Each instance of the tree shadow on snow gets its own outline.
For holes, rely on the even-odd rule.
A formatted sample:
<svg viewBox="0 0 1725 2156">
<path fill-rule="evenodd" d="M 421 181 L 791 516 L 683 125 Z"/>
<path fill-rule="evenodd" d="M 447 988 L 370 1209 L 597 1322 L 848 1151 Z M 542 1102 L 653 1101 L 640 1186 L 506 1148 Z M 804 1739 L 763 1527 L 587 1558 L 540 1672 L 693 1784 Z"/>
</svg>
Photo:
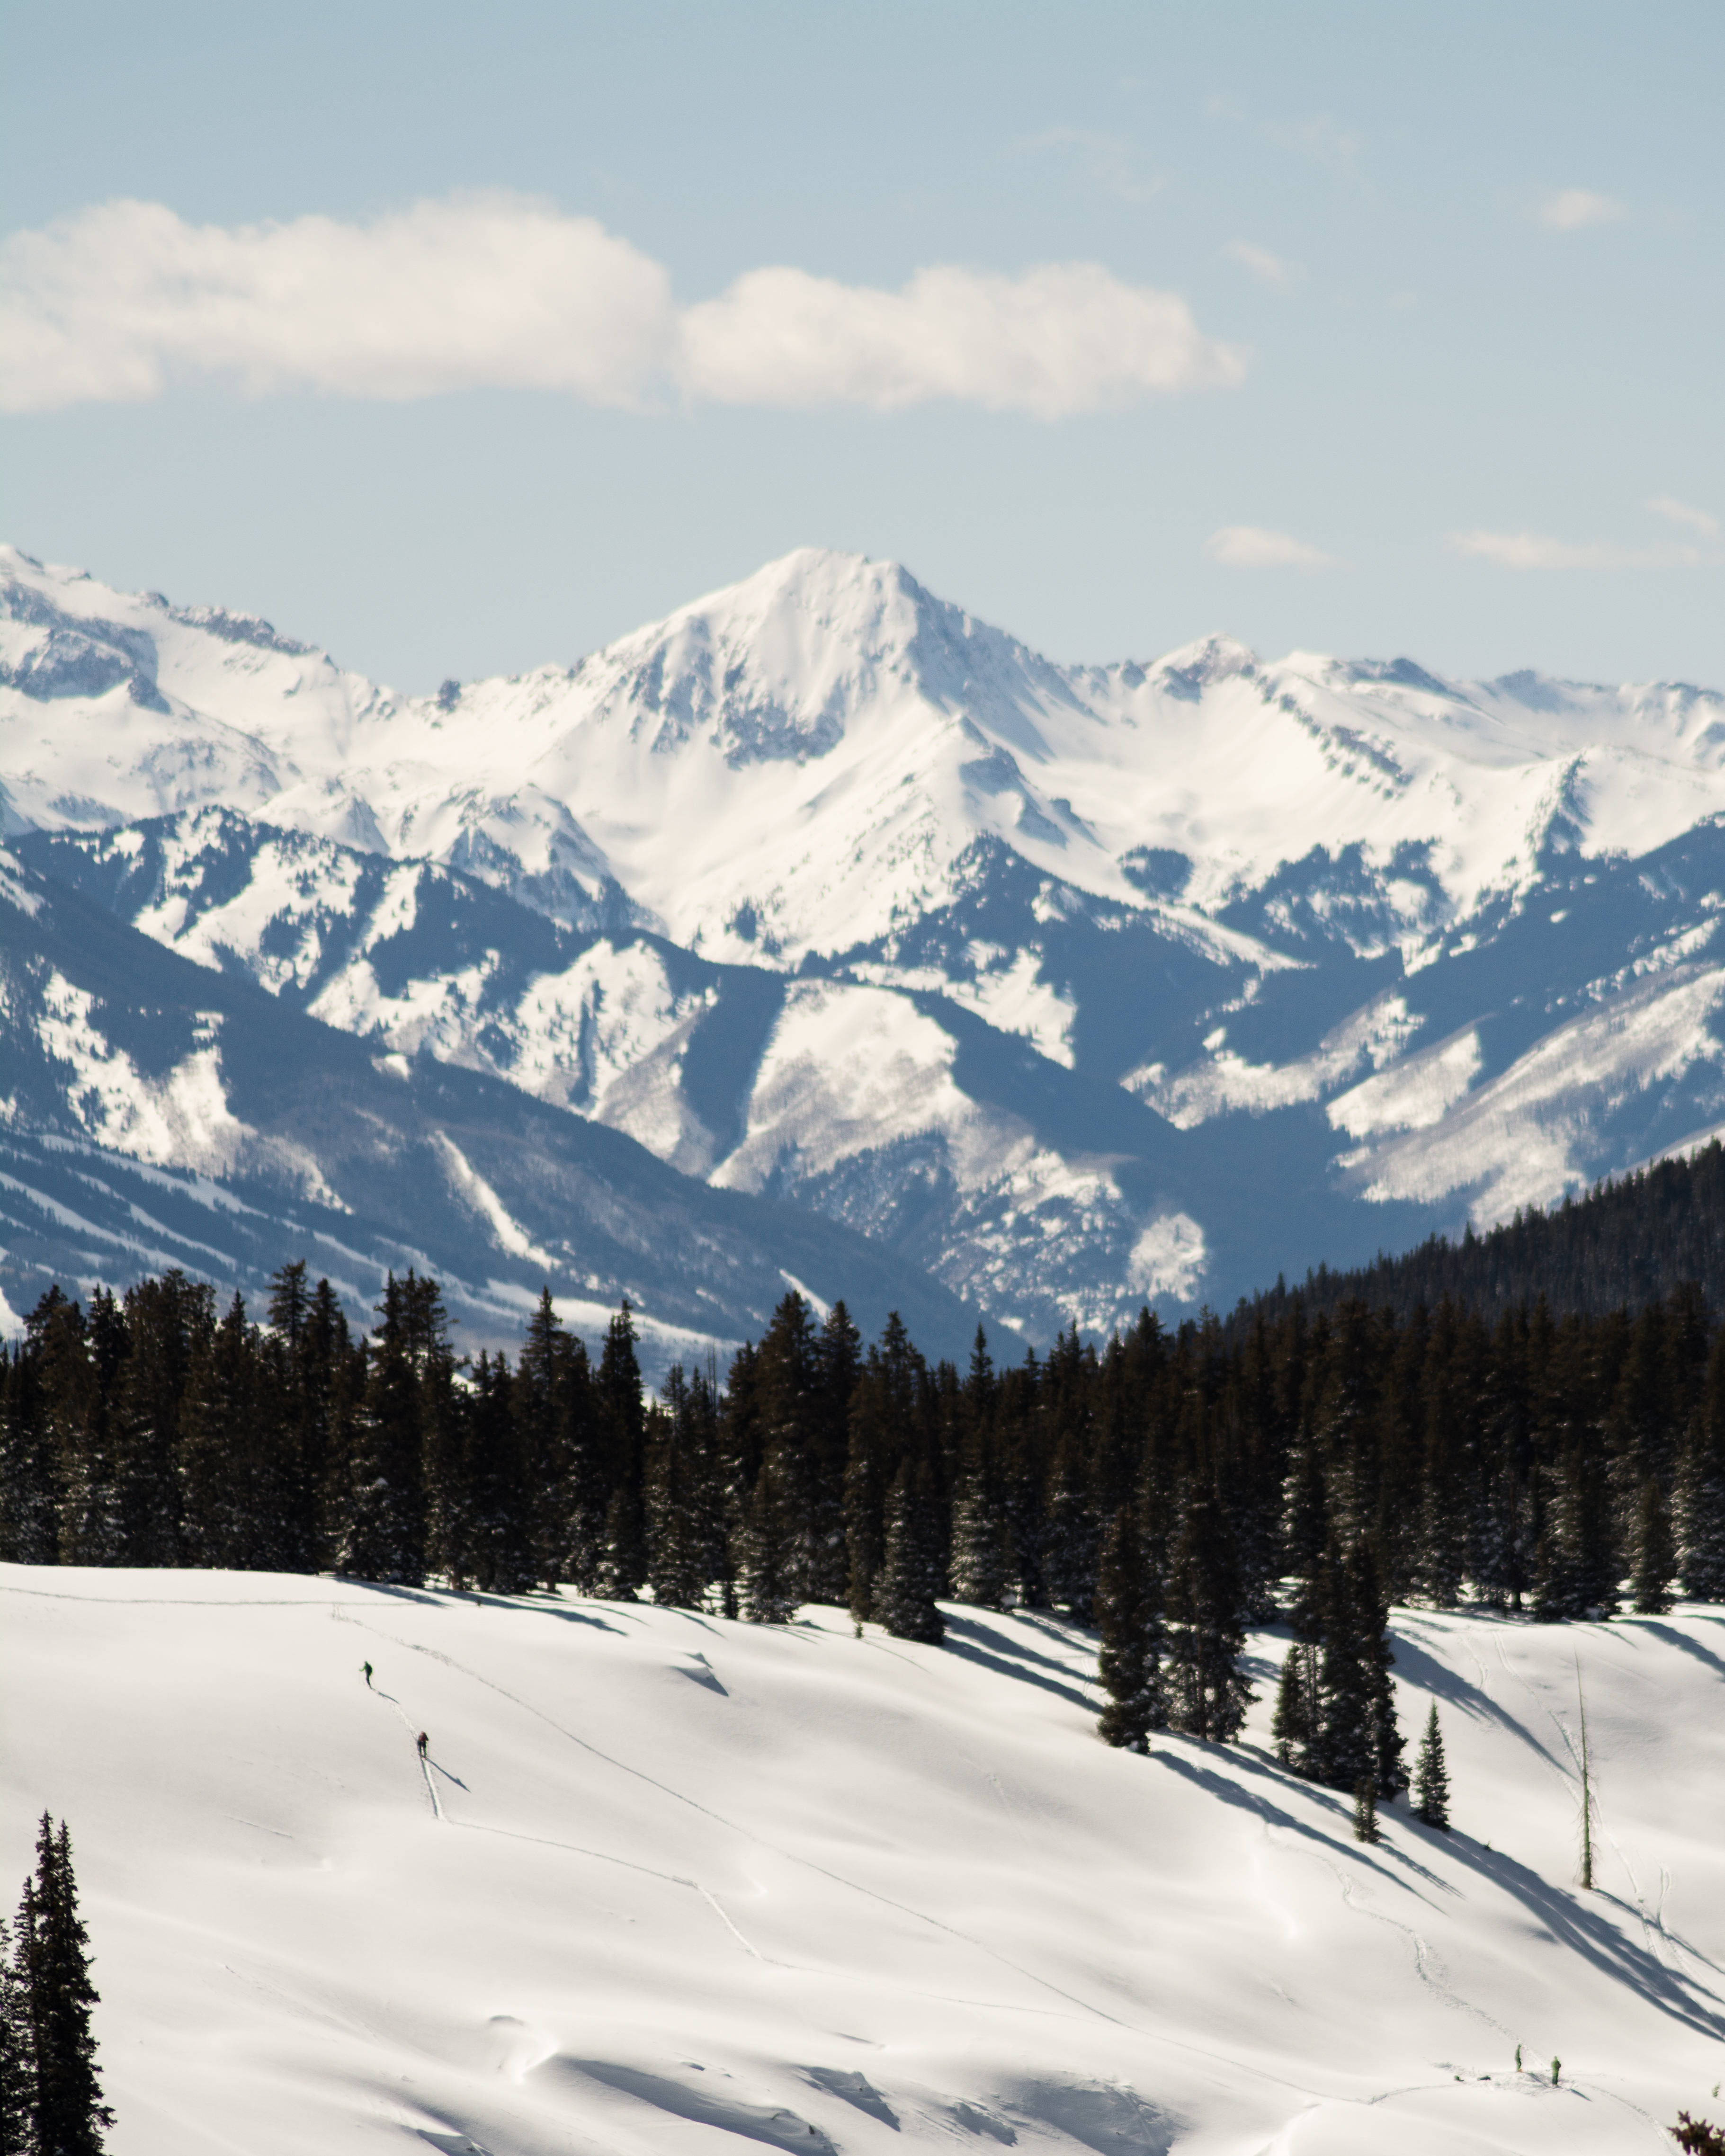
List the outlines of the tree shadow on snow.
<svg viewBox="0 0 1725 2156">
<path fill-rule="evenodd" d="M 1396 1675 L 1409 1686 L 1437 1697 L 1474 1720 L 1491 1724 L 1527 1746 L 1543 1760 L 1566 1767 L 1568 1763 L 1548 1750 L 1527 1727 L 1481 1689 L 1436 1659 L 1404 1630 L 1397 1629 L 1392 1634 Z"/>
<path fill-rule="evenodd" d="M 1692 1639 L 1673 1626 L 1650 1618 L 1638 1617 L 1633 1620 L 1635 1629 L 1651 1635 L 1699 1660 L 1717 1675 L 1725 1677 L 1725 1660 L 1700 1642 Z"/>
<path fill-rule="evenodd" d="M 1299 1817 L 1265 1795 L 1169 1748 L 1153 1749 L 1152 1758 L 1209 1794 L 1317 1845 L 1328 1856 L 1347 1856 L 1391 1885 L 1402 1887 L 1424 1900 L 1430 1899 L 1389 1866 L 1396 1859 L 1432 1886 L 1442 1888 L 1443 1881 L 1386 1844 L 1364 1845 L 1353 1839 L 1351 1804 L 1319 1783 L 1298 1782 L 1299 1791 L 1335 1815 L 1336 1831 L 1332 1834 Z M 1255 1765 L 1248 1757 L 1235 1755 L 1235 1762 L 1244 1770 L 1268 1778 L 1275 1770 Z"/>
<path fill-rule="evenodd" d="M 1522 1903 L 1559 1944 L 1568 1947 L 1613 1980 L 1625 1984 L 1657 2010 L 1715 2041 L 1725 2037 L 1725 2014 L 1696 1996 L 1696 1987 L 1624 1933 L 1574 1891 L 1553 1887 L 1520 1861 L 1459 1835 L 1450 1837 L 1455 1856 Z M 1597 1896 L 1635 1917 L 1640 1915 L 1612 1897 Z"/>
<path fill-rule="evenodd" d="M 947 1615 L 945 1645 L 948 1652 L 990 1671 L 1038 1686 L 1088 1712 L 1095 1712 L 1095 1701 L 1068 1680 L 1064 1666 L 1031 1650 L 1014 1651 L 1013 1643 L 992 1629 L 968 1619 Z M 1054 1668 L 1063 1671 L 1059 1678 L 1044 1672 Z"/>
</svg>

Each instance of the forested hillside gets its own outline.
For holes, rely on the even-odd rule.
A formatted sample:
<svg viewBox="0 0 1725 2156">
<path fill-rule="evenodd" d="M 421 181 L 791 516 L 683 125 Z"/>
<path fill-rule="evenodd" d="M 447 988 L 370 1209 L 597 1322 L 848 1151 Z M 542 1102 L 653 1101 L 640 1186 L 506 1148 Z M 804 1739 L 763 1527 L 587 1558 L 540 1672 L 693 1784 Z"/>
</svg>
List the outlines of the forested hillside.
<svg viewBox="0 0 1725 2156">
<path fill-rule="evenodd" d="M 1598 1316 L 1623 1308 L 1634 1312 L 1689 1283 L 1697 1285 L 1710 1309 L 1725 1308 L 1725 1150 L 1716 1138 L 1693 1154 L 1661 1160 L 1546 1211 L 1530 1207 L 1481 1237 L 1470 1226 L 1459 1241 L 1435 1235 L 1404 1255 L 1380 1257 L 1371 1265 L 1336 1271 L 1320 1265 L 1294 1291 L 1283 1283 L 1244 1306 L 1245 1318 L 1284 1316 L 1297 1295 L 1309 1315 L 1335 1312 L 1351 1300 L 1408 1316 L 1421 1306 L 1434 1309 L 1445 1297 L 1490 1318 L 1543 1296 L 1553 1310 Z"/>
<path fill-rule="evenodd" d="M 820 1320 L 795 1291 L 725 1373 L 674 1366 L 655 1398 L 644 1394 L 626 1305 L 593 1358 L 543 1298 L 516 1358 L 457 1358 L 434 1281 L 390 1278 L 369 1337 L 352 1337 L 332 1291 L 295 1262 L 280 1270 L 264 1325 L 176 1272 L 80 1304 L 50 1291 L 6 1362 L 0 1403 L 0 1556 L 16 1561 L 318 1571 L 511 1592 L 570 1582 L 581 1594 L 715 1609 L 771 1624 L 806 1603 L 838 1604 L 902 1636 L 938 1641 L 942 1600 L 1060 1610 L 1101 1627 L 1117 1680 L 1116 1741 L 1141 1744 L 1161 1725 L 1224 1740 L 1238 1732 L 1247 1697 L 1239 1657 L 1245 1627 L 1287 1614 L 1296 1640 L 1287 1755 L 1319 1778 L 1351 1787 L 1368 1768 L 1387 1794 L 1405 1781 L 1384 1670 L 1387 1609 L 1414 1599 L 1566 1618 L 1667 1607 L 1673 1593 L 1725 1600 L 1725 1337 L 1693 1281 L 1629 1312 L 1556 1314 L 1544 1299 L 1488 1316 L 1448 1299 L 1404 1317 L 1355 1297 L 1312 1313 L 1302 1300 L 1167 1331 L 1150 1312 L 1098 1348 L 1067 1331 L 1047 1356 L 997 1369 L 980 1332 L 967 1368 L 925 1360 L 896 1317 L 865 1347 L 841 1302 Z M 1526 1245 L 1565 1234 L 1568 1216 L 1516 1230 Z M 1656 1172 L 1627 1195 L 1677 1188 Z"/>
</svg>

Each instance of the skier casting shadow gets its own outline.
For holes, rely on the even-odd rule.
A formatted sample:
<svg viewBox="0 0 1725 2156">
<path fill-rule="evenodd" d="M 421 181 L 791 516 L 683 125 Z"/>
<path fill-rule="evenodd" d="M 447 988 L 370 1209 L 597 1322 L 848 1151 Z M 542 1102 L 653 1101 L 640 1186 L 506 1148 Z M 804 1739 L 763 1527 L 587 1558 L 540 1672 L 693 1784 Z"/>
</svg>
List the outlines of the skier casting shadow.
<svg viewBox="0 0 1725 2156">
<path fill-rule="evenodd" d="M 427 1758 L 429 1739 L 428 1733 L 422 1730 L 416 1739 L 418 1753 L 423 1763 Z"/>
</svg>

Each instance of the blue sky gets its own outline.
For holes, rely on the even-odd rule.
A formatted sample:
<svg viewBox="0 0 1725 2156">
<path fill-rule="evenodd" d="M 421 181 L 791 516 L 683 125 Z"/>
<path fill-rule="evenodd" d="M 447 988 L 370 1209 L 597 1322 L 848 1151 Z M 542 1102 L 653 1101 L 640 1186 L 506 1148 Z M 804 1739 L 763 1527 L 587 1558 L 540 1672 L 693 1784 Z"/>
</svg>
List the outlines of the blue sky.
<svg viewBox="0 0 1725 2156">
<path fill-rule="evenodd" d="M 670 6 L 110 6 L 0 7 L 0 277 L 10 310 L 0 454 L 5 536 L 114 582 L 253 609 L 405 688 L 566 659 L 804 542 L 897 557 L 934 588 L 1064 660 L 1148 657 L 1218 629 L 1259 647 L 1414 656 L 1442 671 L 1725 681 L 1725 193 L 1717 92 L 1725 76 L 1725 8 L 1656 7 Z"/>
</svg>

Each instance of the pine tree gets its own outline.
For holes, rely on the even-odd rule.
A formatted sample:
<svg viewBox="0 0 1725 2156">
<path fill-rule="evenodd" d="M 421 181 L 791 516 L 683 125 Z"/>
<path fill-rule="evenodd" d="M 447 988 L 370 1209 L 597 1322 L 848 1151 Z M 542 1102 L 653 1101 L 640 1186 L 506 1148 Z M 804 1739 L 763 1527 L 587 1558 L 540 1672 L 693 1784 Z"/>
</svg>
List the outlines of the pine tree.
<svg viewBox="0 0 1725 2156">
<path fill-rule="evenodd" d="M 778 1451 L 770 1451 L 764 1459 L 752 1495 L 740 1540 L 738 1568 L 742 1615 L 753 1623 L 788 1624 L 797 1609 L 795 1527 L 786 1497 L 784 1476 Z"/>
<path fill-rule="evenodd" d="M 1413 1791 L 1414 1815 L 1425 1825 L 1445 1832 L 1450 1831 L 1448 1778 L 1436 1706 L 1433 1701 L 1416 1758 Z"/>
<path fill-rule="evenodd" d="M 1377 1820 L 1377 1784 L 1374 1777 L 1368 1774 L 1361 1777 L 1354 1786 L 1353 1837 L 1361 1843 L 1375 1844 L 1381 1839 Z"/>
<path fill-rule="evenodd" d="M 954 1501 L 949 1579 L 953 1599 L 973 1606 L 998 1610 L 1004 1606 L 1008 1578 L 1007 1529 L 999 1493 L 984 1468 L 978 1466 L 962 1481 Z"/>
<path fill-rule="evenodd" d="M 597 1588 L 605 1599 L 632 1601 L 646 1582 L 648 1566 L 644 1498 L 646 1432 L 645 1412 L 632 1307 L 625 1296 L 608 1325 L 595 1384 L 600 1442 L 607 1462 L 608 1488 Z"/>
<path fill-rule="evenodd" d="M 1318 1683 L 1318 1708 L 1312 1752 L 1315 1777 L 1337 1789 L 1351 1790 L 1363 1774 L 1376 1770 L 1373 1669 L 1368 1613 L 1360 1607 L 1358 1569 L 1332 1539 L 1327 1552 L 1320 1583 L 1322 1645 Z"/>
<path fill-rule="evenodd" d="M 37 2087 L 34 2036 L 28 1991 L 18 1957 L 14 1954 L 10 1922 L 0 1915 L 0 2156 L 35 2156 L 34 2130 Z"/>
<path fill-rule="evenodd" d="M 1684 1594 L 1692 1599 L 1725 1602 L 1725 1325 L 1714 1337 L 1702 1402 L 1691 1414 L 1678 1476 L 1675 1506 L 1681 1583 Z"/>
<path fill-rule="evenodd" d="M 90 2012 L 100 1999 L 90 1980 L 88 1934 L 79 1914 L 69 1834 L 64 1820 L 57 1830 L 45 1811 L 38 1832 L 36 1876 L 26 1884 L 19 1913 L 18 1958 L 28 1998 L 35 2059 L 34 2148 L 38 2156 L 97 2156 L 114 2114 L 103 2102 Z"/>
<path fill-rule="evenodd" d="M 1128 1502 L 1117 1513 L 1103 1545 L 1094 1608 L 1101 1636 L 1097 1678 L 1109 1698 L 1098 1722 L 1101 1736 L 1111 1745 L 1147 1753 L 1151 1732 L 1166 1726 L 1168 1712 L 1161 1666 L 1165 1640 L 1161 1584 L 1133 1507 Z"/>
<path fill-rule="evenodd" d="M 41 1380 L 39 1353 L 33 1341 L 8 1353 L 0 1349 L 0 1560 L 18 1563 L 50 1564 L 59 1555 L 59 1503 L 54 1459 Z"/>
<path fill-rule="evenodd" d="M 649 1584 L 656 1604 L 699 1608 L 711 1576 L 707 1484 L 716 1468 L 701 1423 L 700 1395 L 689 1385 L 682 1364 L 673 1363 L 661 1389 L 660 1402 L 649 1424 L 646 1506 Z"/>
<path fill-rule="evenodd" d="M 1251 1695 L 1239 1666 L 1245 1640 L 1240 1620 L 1241 1589 L 1220 1506 L 1213 1491 L 1202 1491 L 1188 1503 L 1185 1521 L 1169 1562 L 1167 1597 L 1168 1692 L 1170 1725 L 1183 1732 L 1214 1742 L 1229 1742 L 1239 1734 Z"/>
<path fill-rule="evenodd" d="M 1313 1645 L 1297 1640 L 1291 1646 L 1283 1664 L 1271 1727 L 1278 1759 L 1286 1768 L 1308 1779 L 1312 1775 L 1314 1738 L 1317 1725 L 1317 1658 Z"/>
<path fill-rule="evenodd" d="M 1635 1519 L 1632 1587 L 1635 1609 L 1641 1614 L 1660 1614 L 1670 1609 L 1672 1601 L 1671 1586 L 1677 1563 L 1672 1533 L 1671 1509 L 1657 1476 L 1650 1474 L 1642 1485 Z"/>
<path fill-rule="evenodd" d="M 891 1634 L 932 1645 L 942 1643 L 945 1620 L 937 1604 L 947 1570 L 932 1479 L 927 1462 L 906 1457 L 886 1503 L 883 1567 L 872 1598 L 874 1616 Z"/>
</svg>

